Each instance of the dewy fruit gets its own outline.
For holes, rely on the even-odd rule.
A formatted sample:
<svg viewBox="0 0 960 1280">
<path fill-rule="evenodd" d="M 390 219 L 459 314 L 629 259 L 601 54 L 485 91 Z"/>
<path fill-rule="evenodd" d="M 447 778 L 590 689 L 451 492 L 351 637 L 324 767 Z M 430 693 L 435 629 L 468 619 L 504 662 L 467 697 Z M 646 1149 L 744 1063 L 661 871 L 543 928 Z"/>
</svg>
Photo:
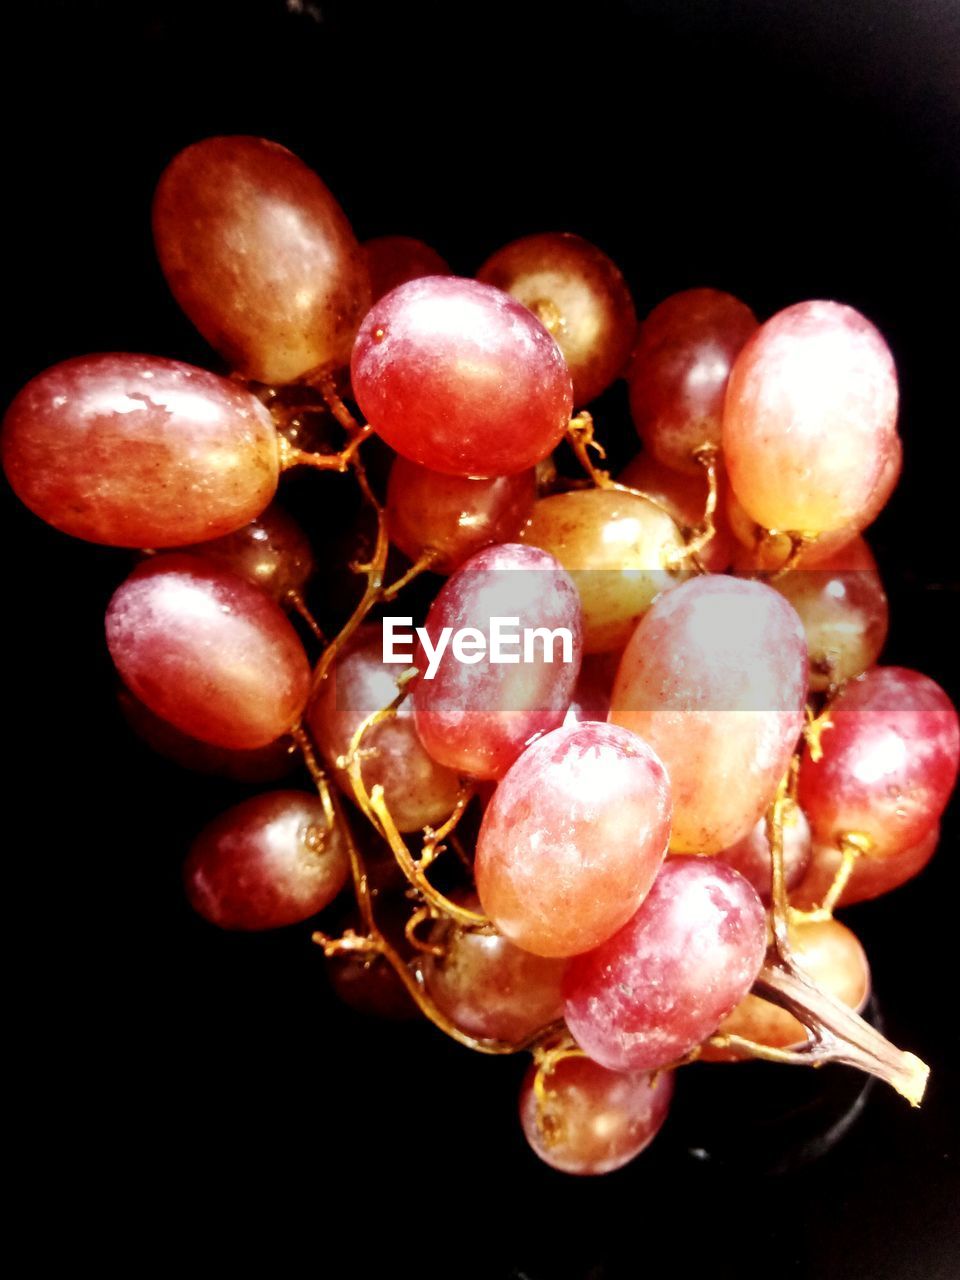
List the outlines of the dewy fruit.
<svg viewBox="0 0 960 1280">
<path fill-rule="evenodd" d="M 105 631 L 129 725 L 160 753 L 191 768 L 262 787 L 200 832 L 184 865 L 186 894 L 202 917 L 223 929 L 262 930 L 310 921 L 337 992 L 354 1007 L 398 1018 L 417 1009 L 450 1037 L 484 1054 L 533 1053 L 520 1096 L 520 1124 L 533 1152 L 557 1171 L 605 1174 L 639 1155 L 664 1124 L 678 1067 L 697 1058 L 855 1064 L 919 1103 L 928 1069 L 857 1017 L 871 982 L 865 952 L 832 909 L 886 893 L 918 873 L 932 857 L 960 755 L 957 715 L 944 690 L 917 671 L 878 665 L 889 621 L 885 591 L 862 532 L 882 509 L 901 473 L 896 371 L 884 338 L 858 310 L 829 300 L 794 302 L 760 324 L 744 301 L 705 287 L 674 294 L 637 324 L 631 292 L 611 258 L 581 237 L 549 231 L 498 248 L 469 280 L 418 239 L 386 235 L 360 245 L 333 194 L 299 158 L 264 138 L 218 137 L 177 154 L 160 178 L 152 214 L 157 253 L 173 294 L 215 351 L 216 372 L 144 354 L 81 355 L 37 374 L 8 407 L 2 434 L 3 465 L 13 490 L 38 517 L 71 536 L 142 552 L 109 604 Z M 314 616 L 317 562 L 333 569 L 334 548 L 311 536 L 273 500 L 291 466 L 340 472 L 370 517 L 371 537 L 341 568 L 358 576 L 360 593 L 322 600 L 325 635 Z M 585 405 L 623 377 L 643 451 L 613 480 Z M 394 453 L 390 472 L 365 466 L 375 451 Z"/>
</svg>

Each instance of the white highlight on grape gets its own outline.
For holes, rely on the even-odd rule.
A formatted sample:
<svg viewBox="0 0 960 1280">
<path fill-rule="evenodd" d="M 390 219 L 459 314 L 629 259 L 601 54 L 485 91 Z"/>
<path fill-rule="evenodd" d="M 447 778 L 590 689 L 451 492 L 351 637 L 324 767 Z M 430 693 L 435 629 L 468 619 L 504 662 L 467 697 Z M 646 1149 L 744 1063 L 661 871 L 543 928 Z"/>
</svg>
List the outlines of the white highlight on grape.
<svg viewBox="0 0 960 1280">
<path fill-rule="evenodd" d="M 531 664 L 540 660 L 553 664 L 559 642 L 561 663 L 570 665 L 574 660 L 572 632 L 567 628 L 525 627 L 520 630 L 519 617 L 491 617 L 488 635 L 476 627 L 442 628 L 434 643 L 425 627 L 412 628 L 412 617 L 385 616 L 382 621 L 382 661 L 386 664 L 412 665 L 414 661 L 413 645 L 415 639 L 420 643 L 428 660 L 423 679 L 433 679 L 448 648 L 455 660 L 471 666 L 486 659 L 492 664 Z"/>
</svg>

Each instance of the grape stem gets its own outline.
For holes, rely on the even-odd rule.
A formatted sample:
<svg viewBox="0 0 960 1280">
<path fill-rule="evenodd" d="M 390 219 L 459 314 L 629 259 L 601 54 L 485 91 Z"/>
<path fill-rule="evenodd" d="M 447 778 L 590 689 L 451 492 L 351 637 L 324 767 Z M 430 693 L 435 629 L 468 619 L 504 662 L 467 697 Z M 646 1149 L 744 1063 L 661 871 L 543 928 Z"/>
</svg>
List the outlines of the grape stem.
<svg viewBox="0 0 960 1280">
<path fill-rule="evenodd" d="M 462 783 L 457 800 L 449 817 L 438 829 L 425 827 L 420 859 L 414 859 L 396 826 L 385 800 L 383 787 L 378 784 L 368 791 L 362 774 L 363 762 L 372 753 L 362 747 L 363 739 L 370 729 L 395 717 L 418 672 L 416 668 L 410 668 L 398 678 L 398 693 L 391 703 L 367 716 L 359 725 L 352 738 L 348 752 L 337 760 L 338 766 L 346 770 L 357 805 L 380 835 L 385 839 L 397 862 L 410 884 L 435 912 L 473 930 L 490 929 L 490 922 L 487 917 L 453 902 L 433 886 L 426 875 L 426 870 L 445 848 L 442 842 L 454 831 L 473 795 L 473 787 Z"/>
<path fill-rule="evenodd" d="M 567 439 L 591 483 L 598 488 L 622 492 L 641 499 L 668 516 L 683 538 L 687 539 L 688 531 L 683 528 L 669 509 L 656 499 L 641 490 L 613 480 L 609 472 L 596 466 L 591 454 L 591 450 L 603 461 L 606 457 L 605 449 L 595 438 L 593 419 L 589 413 L 584 410 L 569 421 Z M 708 494 L 702 525 L 685 543 L 682 549 L 666 561 L 663 568 L 672 571 L 692 566 L 699 572 L 706 572 L 698 556 L 716 536 L 713 518 L 717 502 L 717 452 L 714 446 L 705 445 L 694 454 L 705 468 L 708 481 Z"/>
<path fill-rule="evenodd" d="M 929 1067 L 915 1055 L 897 1048 L 857 1014 L 812 983 L 793 960 L 777 954 L 775 947 L 753 987 L 755 994 L 784 1008 L 806 1026 L 811 1033 L 805 1047 L 792 1052 L 788 1057 L 778 1056 L 776 1060 L 816 1066 L 829 1062 L 845 1063 L 887 1082 L 914 1106 L 920 1106 L 929 1074 Z M 765 1056 L 790 1052 L 770 1050 Z"/>
<path fill-rule="evenodd" d="M 772 862 L 772 920 L 773 942 L 762 970 L 752 988 L 754 994 L 787 1010 L 809 1030 L 807 1044 L 798 1050 L 778 1050 L 733 1036 L 716 1036 L 709 1042 L 719 1047 L 735 1047 L 750 1055 L 780 1062 L 817 1066 L 830 1061 L 854 1066 L 887 1082 L 914 1106 L 920 1105 L 929 1073 L 929 1067 L 912 1053 L 901 1051 L 855 1013 L 813 983 L 796 962 L 790 944 L 788 926 L 791 915 L 786 893 L 783 857 L 783 812 L 788 800 L 792 768 L 785 773 L 766 816 L 766 826 Z M 863 838 L 850 835 L 843 851 L 852 851 L 827 896 L 831 909 L 846 883 L 855 858 L 863 847 Z"/>
<path fill-rule="evenodd" d="M 322 644 L 326 645 L 326 639 L 313 614 L 308 607 L 304 598 L 298 590 L 292 588 L 287 591 L 285 599 L 289 606 L 300 616 L 317 640 Z"/>
</svg>

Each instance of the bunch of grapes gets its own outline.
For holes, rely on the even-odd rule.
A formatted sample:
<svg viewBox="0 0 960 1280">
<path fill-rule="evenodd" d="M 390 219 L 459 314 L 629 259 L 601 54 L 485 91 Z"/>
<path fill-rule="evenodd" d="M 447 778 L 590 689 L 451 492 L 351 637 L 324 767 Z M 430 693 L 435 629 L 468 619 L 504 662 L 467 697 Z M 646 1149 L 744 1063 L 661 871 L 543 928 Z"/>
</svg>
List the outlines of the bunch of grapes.
<svg viewBox="0 0 960 1280">
<path fill-rule="evenodd" d="M 831 301 L 799 302 L 760 324 L 743 301 L 706 287 L 668 297 L 640 325 L 622 275 L 602 251 L 573 234 L 530 235 L 496 252 L 472 279 L 456 277 L 427 245 L 399 236 L 359 244 L 331 192 L 295 155 L 263 139 L 225 136 L 187 147 L 162 174 L 153 207 L 156 249 L 174 297 L 228 367 L 223 375 L 152 355 L 104 354 L 73 358 L 40 374 L 18 394 L 3 422 L 3 465 L 14 491 L 39 517 L 74 537 L 140 552 L 106 611 L 106 637 L 130 725 L 155 748 L 189 767 L 274 786 L 300 766 L 312 787 L 259 792 L 199 834 L 185 865 L 186 894 L 200 915 L 223 929 L 272 930 L 326 913 L 313 933 L 344 999 L 392 1015 L 417 1008 L 453 1039 L 486 1054 L 533 1053 L 519 1105 L 530 1147 L 554 1168 L 589 1175 L 620 1167 L 646 1147 L 666 1118 L 675 1069 L 696 1059 L 844 1062 L 883 1078 L 917 1104 L 928 1070 L 858 1017 L 870 990 L 866 955 L 833 909 L 885 893 L 918 873 L 932 855 L 960 753 L 957 714 L 942 689 L 919 672 L 875 665 L 887 634 L 887 600 L 863 531 L 885 505 L 901 470 L 895 365 L 881 334 L 857 311 Z M 307 603 L 318 550 L 273 499 L 284 472 L 301 467 L 338 473 L 359 492 L 372 532 L 349 566 L 362 588 L 325 636 Z M 623 376 L 643 450 L 616 479 L 606 470 L 587 405 Z M 496 620 L 517 624 L 534 643 L 500 662 L 484 644 Z M 393 451 L 385 485 L 368 468 L 373 447 Z M 398 619 L 410 629 L 408 656 L 386 651 Z M 429 574 L 447 579 L 424 604 Z M 388 556 L 409 562 L 389 583 Z"/>
</svg>

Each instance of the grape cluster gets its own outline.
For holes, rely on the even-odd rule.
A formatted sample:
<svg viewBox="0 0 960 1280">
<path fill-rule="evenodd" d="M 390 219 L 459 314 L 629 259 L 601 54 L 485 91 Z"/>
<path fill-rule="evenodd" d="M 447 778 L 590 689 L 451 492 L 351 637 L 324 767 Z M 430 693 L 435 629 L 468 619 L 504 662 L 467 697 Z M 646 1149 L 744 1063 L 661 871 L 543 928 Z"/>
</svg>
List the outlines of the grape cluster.
<svg viewBox="0 0 960 1280">
<path fill-rule="evenodd" d="M 919 872 L 933 854 L 960 755 L 957 712 L 926 675 L 876 664 L 887 633 L 887 598 L 863 535 L 900 476 L 896 368 L 882 335 L 856 310 L 830 301 L 799 302 L 760 324 L 743 301 L 713 289 L 692 289 L 662 301 L 640 325 L 623 276 L 602 251 L 574 234 L 532 234 L 497 251 L 471 279 L 454 276 L 432 248 L 403 236 L 358 243 L 333 194 L 294 154 L 264 139 L 224 136 L 192 145 L 173 159 L 157 186 L 152 227 L 161 264 L 175 299 L 226 364 L 223 376 L 155 355 L 103 354 L 73 358 L 36 376 L 6 411 L 2 461 L 12 489 L 42 520 L 78 538 L 141 552 L 107 608 L 106 637 L 128 722 L 153 748 L 191 768 L 276 786 L 300 763 L 314 786 L 257 793 L 202 831 L 184 864 L 185 890 L 198 913 L 220 928 L 260 931 L 325 915 L 314 935 L 345 1000 L 396 1017 L 419 1007 L 441 1030 L 482 1053 L 533 1052 L 519 1105 L 530 1147 L 554 1168 L 585 1175 L 618 1168 L 647 1147 L 667 1115 L 676 1067 L 698 1058 L 853 1063 L 920 1101 L 927 1068 L 858 1018 L 871 984 L 864 950 L 833 908 L 886 893 Z M 350 566 L 364 587 L 326 638 L 306 602 L 317 550 L 273 499 L 284 472 L 299 467 L 343 473 L 375 518 L 372 544 Z M 613 479 L 585 407 L 623 376 L 643 451 Z M 542 637 L 565 633 L 571 650 L 559 661 L 544 641 L 515 663 L 443 648 L 448 631 L 480 636 L 505 615 Z M 385 660 L 382 617 L 396 598 L 421 630 L 406 670 Z M 395 454 L 384 492 L 366 472 L 364 445 L 374 434 Z M 425 571 L 447 577 L 425 610 L 408 603 L 407 585 Z M 386 583 L 391 546 L 410 561 L 406 573 Z"/>
</svg>

